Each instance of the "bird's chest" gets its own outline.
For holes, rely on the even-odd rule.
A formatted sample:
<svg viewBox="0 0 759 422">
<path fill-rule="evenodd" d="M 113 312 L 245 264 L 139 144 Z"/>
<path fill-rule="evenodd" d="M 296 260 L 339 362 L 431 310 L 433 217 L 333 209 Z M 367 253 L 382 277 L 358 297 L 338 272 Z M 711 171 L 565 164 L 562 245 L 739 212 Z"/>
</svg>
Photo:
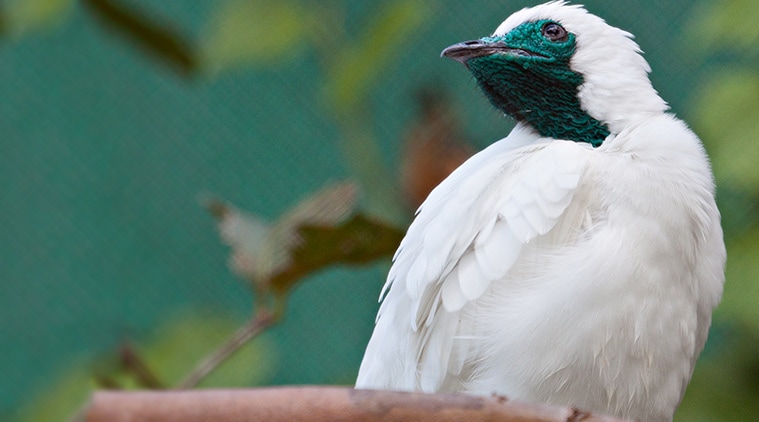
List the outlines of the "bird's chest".
<svg viewBox="0 0 759 422">
<path fill-rule="evenodd" d="M 635 414 L 635 408 L 658 409 L 652 402 L 660 402 L 660 409 L 669 409 L 678 403 L 681 389 L 678 384 L 690 371 L 689 357 L 694 353 L 694 336 L 697 329 L 696 299 L 688 281 L 687 257 L 680 249 L 677 238 L 682 212 L 661 188 L 644 180 L 641 175 L 617 173 L 617 183 L 601 198 L 598 193 L 584 196 L 583 212 L 567 216 L 571 221 L 560 221 L 557 230 L 572 226 L 579 233 L 562 245 L 533 244 L 525 248 L 519 264 L 505 279 L 495 285 L 481 301 L 465 310 L 462 324 L 476 357 L 469 369 L 469 391 L 487 394 L 496 391 L 522 399 L 581 407 L 616 414 Z"/>
<path fill-rule="evenodd" d="M 533 286 L 509 289 L 510 301 L 501 301 L 503 290 L 496 289 L 470 316 L 468 323 L 472 330 L 472 347 L 476 352 L 468 390 L 482 394 L 501 393 L 524 400 L 574 406 L 606 413 L 624 414 L 636 407 L 651 408 L 652 400 L 660 400 L 665 410 L 679 401 L 680 387 L 676 384 L 690 371 L 688 358 L 693 352 L 693 337 L 697 323 L 692 300 L 681 288 L 662 286 L 668 274 L 660 269 L 652 269 L 650 275 L 645 275 L 645 269 L 631 262 L 617 265 L 611 263 L 594 273 L 590 266 L 575 268 L 556 266 L 532 281 Z"/>
</svg>

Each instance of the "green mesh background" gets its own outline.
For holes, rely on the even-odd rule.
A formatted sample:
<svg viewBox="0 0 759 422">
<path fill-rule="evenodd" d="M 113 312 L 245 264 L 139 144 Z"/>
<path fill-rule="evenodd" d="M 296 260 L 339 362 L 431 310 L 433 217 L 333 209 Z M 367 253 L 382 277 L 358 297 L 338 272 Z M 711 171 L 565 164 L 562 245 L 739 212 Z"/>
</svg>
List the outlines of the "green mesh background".
<svg viewBox="0 0 759 422">
<path fill-rule="evenodd" d="M 373 19 L 394 8 L 420 9 L 422 18 L 396 39 L 369 82 L 346 130 L 328 104 L 331 86 L 320 63 L 329 52 L 315 50 L 306 38 L 292 42 L 282 33 L 281 55 L 187 76 L 98 19 L 85 3 L 56 0 L 0 2 L 0 350 L 0 419 L 32 414 L 63 396 L 60 388 L 76 371 L 88 373 L 126 338 L 143 345 L 156 341 L 156 330 L 181 315 L 198 314 L 242 324 L 252 310 L 247 286 L 227 269 L 229 250 L 219 239 L 213 219 L 199 203 L 199 194 L 211 193 L 263 218 L 274 219 L 290 206 L 330 181 L 357 178 L 352 160 L 362 161 L 361 150 L 346 155 L 339 139 L 347 133 L 371 133 L 390 176 L 380 183 L 397 186 L 402 141 L 416 114 L 416 94 L 422 85 L 444 87 L 471 143 L 480 148 L 508 133 L 511 123 L 492 110 L 465 69 L 438 56 L 442 48 L 453 43 L 486 35 L 513 11 L 534 2 L 512 1 L 349 2 L 281 1 L 303 13 L 328 6 L 334 12 L 320 17 L 323 31 L 345 31 L 339 39 L 348 44 L 362 42 Z M 709 113 L 703 104 L 715 79 L 746 82 L 727 91 L 746 96 L 749 106 L 738 110 L 756 116 L 757 52 L 736 41 L 731 50 L 723 45 L 746 37 L 756 42 L 756 30 L 736 24 L 752 1 L 721 1 L 719 9 L 735 12 L 701 31 L 699 18 L 717 2 L 635 0 L 626 2 L 584 2 L 591 11 L 635 34 L 653 68 L 653 83 L 675 112 L 700 130 L 710 152 L 726 155 L 714 125 L 736 113 L 714 116 L 717 123 L 693 123 Z M 269 357 L 250 363 L 266 367 L 237 385 L 352 383 L 372 328 L 378 296 L 389 262 L 383 261 L 365 267 L 330 269 L 310 277 L 291 297 L 285 321 L 261 339 L 260 354 Z M 728 397 L 705 400 L 712 391 L 695 380 L 688 415 L 757 417 L 756 405 L 742 398 L 757 392 L 756 376 L 758 319 L 747 300 L 759 300 L 755 279 L 757 176 L 734 184 L 734 172 L 718 170 L 721 206 L 732 254 L 736 252 L 737 295 L 730 286 L 702 363 Z M 134 9 L 199 45 L 209 36 L 209 23 L 226 1 L 157 2 L 145 0 L 121 0 L 115 3 Z M 735 163 L 751 170 L 757 147 L 747 141 L 748 148 L 714 163 Z M 26 26 L 12 26 L 21 4 L 27 4 Z M 273 2 L 257 0 L 264 19 Z M 365 198 L 367 213 L 383 214 Z M 242 34 L 245 44 L 267 41 Z M 733 79 L 723 75 L 724 70 L 739 69 Z M 728 355 L 732 366 L 720 366 Z M 208 351 L 219 343 L 208 340 Z"/>
</svg>

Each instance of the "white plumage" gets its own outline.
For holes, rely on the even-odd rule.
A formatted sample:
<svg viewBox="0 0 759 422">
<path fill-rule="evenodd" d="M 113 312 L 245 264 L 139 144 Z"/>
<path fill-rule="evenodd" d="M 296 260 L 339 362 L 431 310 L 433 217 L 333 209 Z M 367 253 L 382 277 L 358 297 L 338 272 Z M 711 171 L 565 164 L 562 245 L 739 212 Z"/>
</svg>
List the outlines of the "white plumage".
<svg viewBox="0 0 759 422">
<path fill-rule="evenodd" d="M 362 362 L 356 387 L 431 392 L 499 393 L 515 399 L 578 407 L 587 410 L 646 420 L 670 420 L 681 399 L 707 335 L 712 311 L 722 295 L 725 253 L 709 162 L 698 138 L 671 114 L 648 80 L 648 66 L 628 33 L 610 26 L 580 7 L 554 2 L 514 13 L 494 33 L 502 36 L 523 23 L 550 18 L 577 36 L 577 47 L 569 66 L 585 78 L 577 93 L 584 111 L 607 126 L 610 133 L 601 146 L 544 137 L 528 124 L 521 121 L 509 135 L 472 157 L 440 184 L 423 203 L 398 250 L 386 284 L 376 326 Z"/>
</svg>

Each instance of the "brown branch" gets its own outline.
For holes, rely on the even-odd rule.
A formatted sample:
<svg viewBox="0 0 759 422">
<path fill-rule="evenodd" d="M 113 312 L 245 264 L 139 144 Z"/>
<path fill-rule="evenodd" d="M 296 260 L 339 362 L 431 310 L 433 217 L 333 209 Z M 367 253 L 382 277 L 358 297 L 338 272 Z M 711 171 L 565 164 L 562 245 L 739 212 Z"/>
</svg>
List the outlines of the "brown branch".
<svg viewBox="0 0 759 422">
<path fill-rule="evenodd" d="M 190 374 L 175 387 L 181 390 L 194 388 L 210 373 L 217 367 L 236 352 L 249 341 L 277 322 L 280 319 L 267 309 L 261 309 L 256 316 L 243 326 L 238 331 L 216 350 L 202 361 L 198 365 Z"/>
<path fill-rule="evenodd" d="M 242 390 L 208 390 L 149 392 L 96 392 L 86 413 L 86 420 L 91 422 L 108 421 L 212 421 L 224 422 L 258 420 L 265 421 L 306 421 L 311 422 L 334 421 L 442 421 L 491 421 L 514 422 L 536 421 L 553 422 L 557 421 L 578 422 L 613 422 L 619 419 L 586 413 L 570 407 L 556 407 L 511 401 L 499 396 L 485 397 L 456 394 L 433 394 L 364 390 L 341 387 L 282 387 Z"/>
</svg>

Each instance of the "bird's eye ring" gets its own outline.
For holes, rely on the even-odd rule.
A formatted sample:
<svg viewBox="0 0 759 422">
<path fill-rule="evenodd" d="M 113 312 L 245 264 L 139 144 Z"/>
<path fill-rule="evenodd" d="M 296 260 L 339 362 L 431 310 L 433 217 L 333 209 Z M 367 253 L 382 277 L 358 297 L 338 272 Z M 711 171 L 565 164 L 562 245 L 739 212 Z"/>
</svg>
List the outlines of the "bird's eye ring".
<svg viewBox="0 0 759 422">
<path fill-rule="evenodd" d="M 568 34 L 566 30 L 560 25 L 554 22 L 548 22 L 541 28 L 542 35 L 552 42 L 563 42 L 567 40 Z"/>
</svg>

